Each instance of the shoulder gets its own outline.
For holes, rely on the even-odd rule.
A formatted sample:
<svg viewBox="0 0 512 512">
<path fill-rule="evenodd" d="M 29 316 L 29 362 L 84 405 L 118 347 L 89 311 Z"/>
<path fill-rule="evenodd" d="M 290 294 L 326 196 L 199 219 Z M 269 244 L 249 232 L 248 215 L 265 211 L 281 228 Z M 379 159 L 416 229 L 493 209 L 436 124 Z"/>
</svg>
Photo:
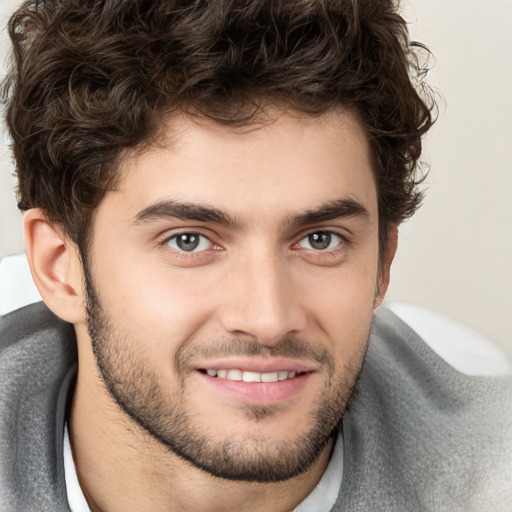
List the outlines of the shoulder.
<svg viewBox="0 0 512 512">
<path fill-rule="evenodd" d="M 345 454 L 342 499 L 344 505 L 351 510 L 384 510 L 427 509 L 448 511 L 485 510 L 509 510 L 501 506 L 512 501 L 510 482 L 512 475 L 512 383 L 508 362 L 502 352 L 485 339 L 433 313 L 412 309 L 399 311 L 401 318 L 388 308 L 381 308 L 376 314 L 367 354 L 354 397 L 343 419 Z"/>
<path fill-rule="evenodd" d="M 73 327 L 57 318 L 41 303 L 35 303 L 0 317 L 0 434 L 0 495 L 7 510 L 66 510 L 63 499 L 65 495 L 61 439 L 68 393 L 76 372 L 76 346 Z M 33 489 L 40 490 L 41 494 L 36 493 Z"/>
<path fill-rule="evenodd" d="M 55 316 L 41 301 L 15 310 L 0 317 L 0 352 L 9 349 L 23 352 L 25 349 L 34 350 L 36 357 L 40 350 L 48 350 L 52 347 L 61 348 L 63 344 L 67 347 L 70 339 L 74 340 L 73 327 Z"/>
<path fill-rule="evenodd" d="M 417 305 L 399 302 L 392 302 L 385 306 L 406 324 L 439 356 L 457 371 L 467 375 L 505 375 L 511 373 L 512 369 L 511 363 L 503 349 L 480 333 L 437 312 Z"/>
</svg>

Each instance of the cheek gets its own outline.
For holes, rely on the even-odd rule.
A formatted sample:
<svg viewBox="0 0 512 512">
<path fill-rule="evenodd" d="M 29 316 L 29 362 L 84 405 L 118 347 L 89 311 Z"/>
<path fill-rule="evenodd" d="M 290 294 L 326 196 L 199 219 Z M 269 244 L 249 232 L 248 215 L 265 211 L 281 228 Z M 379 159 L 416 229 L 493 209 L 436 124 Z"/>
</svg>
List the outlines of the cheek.
<svg viewBox="0 0 512 512">
<path fill-rule="evenodd" d="M 212 296 L 212 285 L 199 273 L 173 269 L 166 265 L 160 263 L 141 260 L 131 262 L 119 257 L 115 265 L 104 264 L 100 272 L 95 273 L 95 282 L 99 291 L 102 304 L 110 317 L 116 320 L 116 325 L 131 338 L 137 338 L 137 342 L 162 351 L 174 352 L 200 329 L 205 324 L 211 313 L 214 303 Z"/>
<path fill-rule="evenodd" d="M 367 265 L 363 260 L 359 260 L 357 264 L 349 267 L 336 269 L 321 279 L 312 279 L 310 283 L 310 309 L 321 331 L 325 332 L 332 347 L 333 353 L 338 354 L 338 359 L 346 360 L 359 353 L 366 342 L 373 318 L 375 295 L 378 275 L 376 265 Z"/>
</svg>

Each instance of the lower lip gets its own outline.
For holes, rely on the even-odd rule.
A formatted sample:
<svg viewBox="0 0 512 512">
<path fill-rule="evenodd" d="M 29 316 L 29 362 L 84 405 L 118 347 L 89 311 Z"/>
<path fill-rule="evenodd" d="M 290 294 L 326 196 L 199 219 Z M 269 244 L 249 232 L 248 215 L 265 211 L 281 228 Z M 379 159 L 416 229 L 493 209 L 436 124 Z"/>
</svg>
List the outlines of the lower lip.
<svg viewBox="0 0 512 512">
<path fill-rule="evenodd" d="M 305 386 L 312 374 L 308 373 L 300 374 L 291 379 L 268 383 L 259 382 L 255 383 L 249 383 L 242 381 L 234 381 L 217 377 L 213 377 L 198 371 L 197 374 L 207 385 L 212 386 L 217 390 L 239 401 L 253 404 L 266 405 L 275 404 L 291 398 L 299 394 Z"/>
</svg>

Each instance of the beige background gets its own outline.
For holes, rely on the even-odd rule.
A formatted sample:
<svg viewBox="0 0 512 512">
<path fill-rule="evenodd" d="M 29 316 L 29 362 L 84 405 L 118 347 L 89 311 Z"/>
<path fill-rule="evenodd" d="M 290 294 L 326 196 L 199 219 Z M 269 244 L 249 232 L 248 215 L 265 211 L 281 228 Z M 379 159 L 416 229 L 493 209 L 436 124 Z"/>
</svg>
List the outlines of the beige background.
<svg viewBox="0 0 512 512">
<path fill-rule="evenodd" d="M 401 228 L 401 242 L 393 272 L 388 299 L 408 301 L 427 306 L 463 322 L 501 343 L 512 355 L 512 338 L 508 322 L 512 314 L 512 32 L 512 0 L 410 0 L 402 2 L 404 12 L 411 25 L 411 35 L 429 46 L 438 58 L 429 82 L 442 92 L 446 103 L 438 123 L 426 142 L 426 157 L 431 163 L 427 200 L 418 214 Z M 21 219 L 15 207 L 11 161 L 5 146 L 7 141 L 2 133 L 0 152 L 0 256 L 22 250 Z M 0 0 L 0 26 L 5 27 L 8 14 L 19 2 L 14 0 Z M 4 61 L 6 33 L 4 29 L 0 34 L 0 58 Z"/>
</svg>

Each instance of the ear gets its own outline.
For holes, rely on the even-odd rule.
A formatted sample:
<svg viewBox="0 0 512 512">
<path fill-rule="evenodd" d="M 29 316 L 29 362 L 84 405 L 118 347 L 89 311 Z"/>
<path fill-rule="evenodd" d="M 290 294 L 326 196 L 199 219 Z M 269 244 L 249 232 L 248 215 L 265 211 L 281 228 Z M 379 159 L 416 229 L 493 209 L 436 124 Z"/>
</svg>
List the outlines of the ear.
<svg viewBox="0 0 512 512">
<path fill-rule="evenodd" d="M 77 248 L 64 233 L 60 226 L 49 222 L 40 209 L 32 209 L 25 212 L 24 221 L 25 248 L 33 279 L 38 290 L 46 305 L 58 316 L 64 320 L 74 324 L 83 322 L 85 318 L 83 279 L 83 274 L 81 262 Z"/>
<path fill-rule="evenodd" d="M 386 245 L 380 264 L 380 272 L 375 301 L 374 308 L 380 306 L 383 301 L 390 282 L 390 271 L 393 260 L 396 253 L 398 242 L 398 225 L 395 225 L 390 228 Z"/>
</svg>

